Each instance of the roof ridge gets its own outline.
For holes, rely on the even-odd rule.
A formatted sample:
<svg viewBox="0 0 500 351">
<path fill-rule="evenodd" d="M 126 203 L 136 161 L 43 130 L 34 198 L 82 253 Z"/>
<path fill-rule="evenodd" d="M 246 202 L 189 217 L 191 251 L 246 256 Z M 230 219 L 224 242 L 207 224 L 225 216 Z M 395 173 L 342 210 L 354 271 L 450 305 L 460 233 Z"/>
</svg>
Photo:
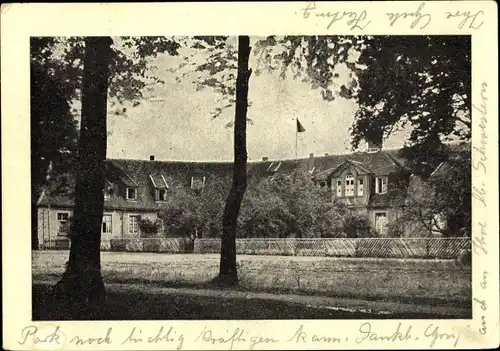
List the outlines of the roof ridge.
<svg viewBox="0 0 500 351">
<path fill-rule="evenodd" d="M 358 167 L 363 168 L 364 168 L 364 171 L 369 171 L 367 172 L 373 173 L 373 172 L 364 162 L 348 159 L 343 163 L 348 162 L 350 162 L 356 164 L 357 164 Z"/>
<path fill-rule="evenodd" d="M 136 162 L 157 163 L 169 163 L 190 164 L 231 164 L 234 162 L 232 161 L 196 161 L 174 160 L 150 160 L 142 159 L 114 158 L 107 158 L 106 161 L 112 162 L 117 161 Z"/>
<path fill-rule="evenodd" d="M 402 168 L 404 167 L 397 161 L 397 160 L 387 153 L 386 152 L 382 152 L 385 156 L 386 157 L 396 166 Z"/>
<path fill-rule="evenodd" d="M 169 163 L 190 164 L 233 164 L 232 160 L 225 161 L 215 160 L 192 161 L 190 160 L 154 160 L 130 158 L 107 158 L 106 161 L 122 161 L 145 162 Z M 259 164 L 267 162 L 282 162 L 307 161 L 309 157 L 302 157 L 298 158 L 286 158 L 271 160 L 248 160 L 247 164 Z M 327 155 L 322 154 L 314 157 L 316 159 L 323 158 L 344 157 L 348 157 L 354 155 L 363 155 L 368 153 L 361 151 L 354 151 L 347 153 L 330 153 Z M 398 148 L 390 148 L 380 149 L 379 151 L 389 158 L 391 162 L 395 163 L 398 167 L 402 165 L 388 153 L 393 152 L 397 152 L 403 149 L 405 147 L 400 147 Z M 471 141 L 458 141 L 454 142 L 444 143 L 447 145 L 452 145 L 471 144 Z"/>
</svg>

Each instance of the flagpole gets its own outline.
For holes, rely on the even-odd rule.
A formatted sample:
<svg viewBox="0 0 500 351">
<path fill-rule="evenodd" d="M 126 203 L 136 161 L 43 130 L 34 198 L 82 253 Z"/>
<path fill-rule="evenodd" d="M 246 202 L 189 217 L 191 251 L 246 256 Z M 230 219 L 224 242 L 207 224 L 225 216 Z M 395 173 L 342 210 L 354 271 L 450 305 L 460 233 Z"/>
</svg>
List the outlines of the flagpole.
<svg viewBox="0 0 500 351">
<path fill-rule="evenodd" d="M 296 131 L 296 137 L 295 154 L 295 158 L 297 161 L 297 157 L 298 141 L 298 127 L 297 129 L 298 123 L 298 119 L 296 119 L 296 123 L 295 127 Z"/>
</svg>

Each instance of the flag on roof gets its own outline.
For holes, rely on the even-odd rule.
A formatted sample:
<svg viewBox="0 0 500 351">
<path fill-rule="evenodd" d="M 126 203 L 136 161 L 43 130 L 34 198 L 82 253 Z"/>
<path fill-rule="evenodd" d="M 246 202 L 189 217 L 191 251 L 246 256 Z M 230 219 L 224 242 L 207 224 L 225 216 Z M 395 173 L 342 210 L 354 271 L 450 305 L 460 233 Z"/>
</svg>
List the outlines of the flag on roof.
<svg viewBox="0 0 500 351">
<path fill-rule="evenodd" d="M 305 128 L 302 125 L 298 119 L 297 120 L 297 133 L 305 132 Z"/>
</svg>

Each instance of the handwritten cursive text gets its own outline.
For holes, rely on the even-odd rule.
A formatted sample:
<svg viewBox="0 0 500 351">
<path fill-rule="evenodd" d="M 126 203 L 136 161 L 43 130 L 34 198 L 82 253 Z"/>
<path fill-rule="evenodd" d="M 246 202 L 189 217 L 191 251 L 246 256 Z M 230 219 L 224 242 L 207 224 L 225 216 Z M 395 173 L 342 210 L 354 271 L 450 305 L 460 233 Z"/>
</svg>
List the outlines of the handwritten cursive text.
<svg viewBox="0 0 500 351">
<path fill-rule="evenodd" d="M 461 29 L 468 24 L 468 29 L 479 29 L 483 25 L 484 21 L 479 23 L 475 21 L 485 13 L 481 10 L 476 12 L 471 13 L 470 11 L 457 11 L 453 13 L 451 12 L 445 12 L 446 19 L 451 19 L 464 18 L 458 24 L 458 28 Z"/>
<path fill-rule="evenodd" d="M 422 11 L 426 3 L 422 2 L 419 6 L 417 10 L 413 12 L 390 12 L 386 13 L 391 27 L 397 23 L 400 18 L 405 19 L 408 17 L 414 19 L 409 26 L 413 29 L 421 20 L 426 21 L 425 23 L 421 22 L 420 30 L 424 28 L 430 23 L 431 19 L 431 15 L 428 13 L 423 13 Z"/>
<path fill-rule="evenodd" d="M 318 18 L 325 18 L 329 20 L 326 28 L 329 30 L 334 23 L 342 21 L 349 26 L 349 29 L 352 30 L 356 29 L 363 30 L 369 25 L 371 21 L 367 20 L 367 14 L 366 9 L 360 12 L 354 11 L 338 11 L 334 12 L 326 11 L 321 11 L 317 10 L 316 2 L 312 1 L 308 1 L 305 8 L 302 9 L 303 18 L 306 19 L 310 18 L 312 15 Z"/>
</svg>

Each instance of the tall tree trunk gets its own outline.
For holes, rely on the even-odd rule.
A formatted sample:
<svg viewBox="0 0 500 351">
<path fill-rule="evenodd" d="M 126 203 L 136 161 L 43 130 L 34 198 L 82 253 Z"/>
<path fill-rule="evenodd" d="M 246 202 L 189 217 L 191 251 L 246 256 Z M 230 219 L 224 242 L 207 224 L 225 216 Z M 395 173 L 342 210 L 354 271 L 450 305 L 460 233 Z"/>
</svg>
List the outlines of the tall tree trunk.
<svg viewBox="0 0 500 351">
<path fill-rule="evenodd" d="M 32 199 L 31 202 L 31 249 L 34 250 L 38 250 L 40 246 L 39 240 L 38 237 L 38 209 L 37 202 Z"/>
<path fill-rule="evenodd" d="M 218 280 L 222 283 L 232 285 L 237 284 L 238 280 L 236 262 L 236 240 L 237 221 L 242 200 L 247 187 L 247 159 L 246 136 L 248 98 L 248 84 L 251 73 L 251 69 L 248 68 L 250 49 L 251 51 L 249 36 L 238 36 L 238 71 L 236 85 L 236 98 L 234 132 L 234 164 L 232 185 L 227 198 L 223 216 L 223 223 L 221 243 L 221 247 L 220 270 Z"/>
<path fill-rule="evenodd" d="M 104 173 L 107 143 L 107 127 L 106 123 L 107 109 L 107 98 L 111 37 L 86 37 L 85 42 L 85 52 L 82 94 L 82 103 L 80 137 L 78 147 L 78 170 L 75 188 L 75 203 L 73 219 L 71 230 L 71 244 L 69 258 L 66 271 L 57 286 L 56 292 L 62 292 L 65 297 L 78 302 L 102 302 L 106 294 L 100 269 L 100 248 L 102 219 L 104 200 L 103 196 L 104 182 Z"/>
</svg>

